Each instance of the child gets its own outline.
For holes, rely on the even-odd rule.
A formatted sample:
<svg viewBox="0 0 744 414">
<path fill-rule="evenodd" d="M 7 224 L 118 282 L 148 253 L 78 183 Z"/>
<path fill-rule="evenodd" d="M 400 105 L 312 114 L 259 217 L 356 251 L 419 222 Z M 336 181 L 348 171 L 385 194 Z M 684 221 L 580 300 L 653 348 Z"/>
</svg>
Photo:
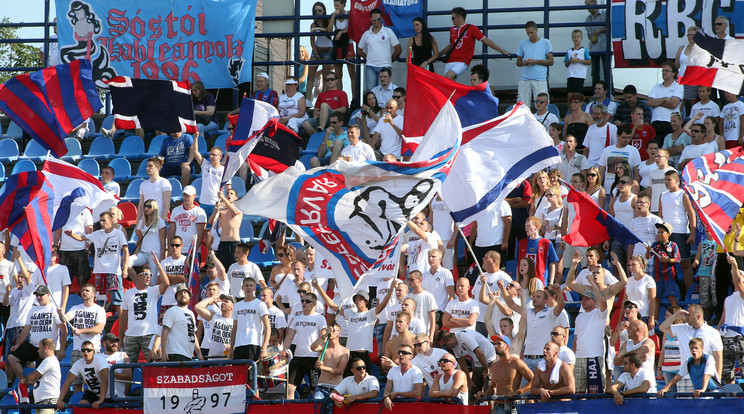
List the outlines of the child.
<svg viewBox="0 0 744 414">
<path fill-rule="evenodd" d="M 694 119 L 694 123 L 702 125 L 705 117 L 710 116 L 717 118 L 720 117 L 720 109 L 718 105 L 710 99 L 711 91 L 711 87 L 703 86 L 698 86 L 698 95 L 701 100 L 693 105 L 690 111 L 690 118 Z M 697 113 L 703 113 L 698 118 Z"/>
<path fill-rule="evenodd" d="M 669 223 L 663 222 L 655 225 L 657 229 L 657 241 L 650 246 L 646 246 L 646 259 L 654 258 L 653 274 L 657 287 L 657 294 L 656 298 L 655 309 L 660 309 L 660 301 L 662 297 L 667 297 L 670 301 L 672 306 L 678 306 L 679 294 L 679 289 L 676 283 L 677 275 L 676 264 L 680 262 L 680 256 L 679 249 L 676 243 L 669 241 L 669 238 L 672 232 L 672 228 Z"/>
<path fill-rule="evenodd" d="M 591 62 L 588 50 L 581 45 L 583 38 L 582 30 L 577 29 L 572 32 L 573 47 L 567 51 L 564 61 L 567 68 L 567 88 L 568 92 L 583 93 L 584 82 L 586 78 L 587 70 L 590 66 Z"/>
<path fill-rule="evenodd" d="M 716 378 L 717 374 L 715 362 L 714 358 L 710 355 L 703 353 L 704 344 L 702 339 L 696 337 L 689 340 L 689 347 L 692 356 L 686 362 L 680 365 L 680 370 L 664 388 L 657 393 L 660 398 L 674 385 L 684 377 L 689 374 L 689 376 L 694 388 L 693 395 L 694 398 L 699 398 L 701 392 L 714 392 L 720 389 L 719 383 Z"/>
<path fill-rule="evenodd" d="M 718 245 L 713 239 L 712 233 L 708 232 L 706 240 L 702 240 L 699 245 L 696 256 L 691 266 L 699 268 L 697 272 L 699 287 L 700 303 L 704 310 L 706 320 L 711 320 L 713 309 L 717 306 L 716 293 L 716 287 L 714 273 L 717 260 L 717 256 L 716 252 Z"/>
<path fill-rule="evenodd" d="M 662 193 L 659 199 L 659 217 L 671 225 L 672 231 L 670 238 L 678 247 L 681 259 L 681 267 L 684 278 L 684 285 L 680 286 L 680 290 L 684 286 L 684 292 L 681 293 L 683 298 L 693 283 L 693 272 L 691 264 L 691 244 L 695 243 L 696 216 L 690 200 L 680 186 L 680 175 L 675 169 L 664 174 L 665 184 L 668 191 Z"/>
<path fill-rule="evenodd" d="M 667 333 L 662 336 L 661 348 L 662 350 L 657 365 L 657 373 L 663 376 L 665 384 L 669 384 L 672 379 L 679 371 L 681 360 L 681 356 L 678 338 Z M 665 319 L 673 316 L 681 308 L 672 306 L 666 310 Z M 676 320 L 673 321 L 673 324 L 682 324 L 686 323 L 684 315 L 678 315 Z M 676 384 L 671 384 L 668 390 L 677 393 L 677 388 Z"/>
</svg>

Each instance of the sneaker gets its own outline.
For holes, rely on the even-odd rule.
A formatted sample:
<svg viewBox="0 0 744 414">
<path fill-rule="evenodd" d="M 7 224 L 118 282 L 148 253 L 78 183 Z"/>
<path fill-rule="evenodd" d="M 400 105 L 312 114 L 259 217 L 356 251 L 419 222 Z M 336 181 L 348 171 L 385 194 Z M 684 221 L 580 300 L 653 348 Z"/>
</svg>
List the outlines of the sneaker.
<svg viewBox="0 0 744 414">
<path fill-rule="evenodd" d="M 113 138 L 114 134 L 113 130 L 109 129 L 101 128 L 101 132 L 104 133 L 102 134 L 110 138 Z"/>
<path fill-rule="evenodd" d="M 324 132 L 323 128 L 320 126 L 319 125 L 316 129 L 317 132 Z"/>
</svg>

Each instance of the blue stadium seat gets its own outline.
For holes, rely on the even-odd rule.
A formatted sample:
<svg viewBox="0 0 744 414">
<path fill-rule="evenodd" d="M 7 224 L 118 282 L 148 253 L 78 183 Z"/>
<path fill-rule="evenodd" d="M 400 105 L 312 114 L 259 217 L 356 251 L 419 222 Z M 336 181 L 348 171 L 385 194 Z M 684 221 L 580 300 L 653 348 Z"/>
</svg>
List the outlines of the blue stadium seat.
<svg viewBox="0 0 744 414">
<path fill-rule="evenodd" d="M 249 219 L 246 219 L 246 216 L 243 216 L 239 232 L 240 238 L 243 243 L 250 243 L 254 242 L 255 235 L 253 225 Z"/>
<path fill-rule="evenodd" d="M 274 259 L 274 252 L 273 247 L 270 247 L 268 252 L 265 254 L 261 252 L 258 244 L 254 244 L 250 250 L 248 260 L 254 263 L 263 269 L 270 268 L 275 264 Z"/>
<path fill-rule="evenodd" d="M 118 156 L 124 157 L 128 160 L 133 161 L 143 160 L 146 156 L 145 151 L 145 145 L 143 140 L 139 136 L 133 135 L 125 138 L 122 143 L 119 151 Z"/>
<path fill-rule="evenodd" d="M 0 405 L 4 405 L 9 407 L 12 406 L 18 406 L 11 392 L 6 393 L 0 400 Z M 5 413 L 12 414 L 18 414 L 20 410 L 16 409 L 8 409 Z"/>
<path fill-rule="evenodd" d="M 18 160 L 19 154 L 19 148 L 17 142 L 12 139 L 6 138 L 0 140 L 0 162 L 5 163 L 12 163 Z"/>
<path fill-rule="evenodd" d="M 148 157 L 157 156 L 160 152 L 162 145 L 163 141 L 169 136 L 162 134 L 153 137 L 149 145 L 148 150 L 146 154 Z"/>
<path fill-rule="evenodd" d="M 7 138 L 15 140 L 21 140 L 23 136 L 23 131 L 21 127 L 13 121 L 11 121 L 6 132 L 0 136 L 0 138 Z"/>
<path fill-rule="evenodd" d="M 139 191 L 141 185 L 144 181 L 144 179 L 139 178 L 134 180 L 129 183 L 125 195 L 121 199 L 121 201 L 126 201 L 134 203 L 138 203 L 140 198 Z"/>
<path fill-rule="evenodd" d="M 231 182 L 232 189 L 236 191 L 238 198 L 242 198 L 246 193 L 246 188 L 245 183 L 238 175 L 232 177 Z"/>
<path fill-rule="evenodd" d="M 65 145 L 68 151 L 69 152 L 60 158 L 64 161 L 76 163 L 82 159 L 82 150 L 80 142 L 75 138 L 65 138 Z"/>
<path fill-rule="evenodd" d="M 102 129 L 108 129 L 106 130 L 112 129 L 114 122 L 114 115 L 109 115 L 104 118 L 98 131 L 95 133 L 90 134 L 94 139 L 100 137 L 104 136 Z"/>
<path fill-rule="evenodd" d="M 69 312 L 72 306 L 83 303 L 82 299 L 79 295 L 73 294 L 68 295 L 68 299 L 65 312 Z"/>
<path fill-rule="evenodd" d="M 311 154 L 317 157 L 318 149 L 322 143 L 322 142 L 325 137 L 325 132 L 317 132 L 309 137 L 308 143 L 305 150 L 303 150 L 301 154 Z"/>
<path fill-rule="evenodd" d="M 147 163 L 144 159 L 139 165 L 137 171 L 137 173 L 131 178 L 138 178 L 149 179 L 149 177 L 146 172 L 146 167 Z"/>
<path fill-rule="evenodd" d="M 205 137 L 203 135 L 199 135 L 198 140 L 199 151 L 202 156 L 207 157 L 210 149 L 207 145 Z"/>
<path fill-rule="evenodd" d="M 318 155 L 316 154 L 318 153 L 314 154 L 307 153 L 300 156 L 299 161 L 304 165 L 307 170 L 311 169 L 311 167 L 310 160 L 314 157 Z"/>
<path fill-rule="evenodd" d="M 215 141 L 214 146 L 217 147 L 221 148 L 223 151 L 223 153 L 226 152 L 226 142 L 230 134 L 226 133 L 219 136 L 218 137 Z"/>
<path fill-rule="evenodd" d="M 547 108 L 548 112 L 552 113 L 553 114 L 560 120 L 561 118 L 560 112 L 558 108 L 555 104 L 551 103 L 549 103 Z"/>
<path fill-rule="evenodd" d="M 115 151 L 114 144 L 112 140 L 106 137 L 99 137 L 94 139 L 90 147 L 88 154 L 83 156 L 84 159 L 94 159 L 97 161 L 107 161 L 112 159 L 115 155 Z"/>
<path fill-rule="evenodd" d="M 5 168 L 4 164 L 0 163 L 0 183 L 1 183 L 5 182 L 6 178 L 6 175 Z"/>
<path fill-rule="evenodd" d="M 203 180 L 201 177 L 197 177 L 199 178 L 194 179 L 191 184 L 196 190 L 196 198 L 195 196 L 196 201 L 199 201 L 200 197 L 202 184 Z"/>
<path fill-rule="evenodd" d="M 172 206 L 175 206 L 181 203 L 182 199 L 182 187 L 181 183 L 178 179 L 172 178 L 167 178 L 172 187 L 171 198 Z"/>
<path fill-rule="evenodd" d="M 130 162 L 125 158 L 116 158 L 109 162 L 108 166 L 114 169 L 114 180 L 118 182 L 126 182 L 130 180 L 132 175 L 131 166 Z"/>
<path fill-rule="evenodd" d="M 11 173 L 11 175 L 17 174 L 22 172 L 31 171 L 37 171 L 36 166 L 33 161 L 32 161 L 25 159 L 19 161 L 15 164 Z"/>
<path fill-rule="evenodd" d="M 96 160 L 92 159 L 82 159 L 77 165 L 79 168 L 95 177 L 100 177 L 100 165 Z"/>
<path fill-rule="evenodd" d="M 46 158 L 48 153 L 47 149 L 41 146 L 38 141 L 34 140 L 30 140 L 25 149 L 24 154 L 19 157 L 20 160 L 30 160 L 36 163 L 42 163 Z"/>
</svg>

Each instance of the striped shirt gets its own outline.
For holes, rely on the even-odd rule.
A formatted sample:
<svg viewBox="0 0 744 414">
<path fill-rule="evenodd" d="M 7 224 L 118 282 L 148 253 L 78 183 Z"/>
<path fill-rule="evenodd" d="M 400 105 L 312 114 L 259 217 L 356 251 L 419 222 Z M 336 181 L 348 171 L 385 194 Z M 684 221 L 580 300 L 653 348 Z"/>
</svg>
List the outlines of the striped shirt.
<svg viewBox="0 0 744 414">
<path fill-rule="evenodd" d="M 658 256 L 652 254 L 654 262 L 654 278 L 656 282 L 669 281 L 676 281 L 677 274 L 676 263 L 662 263 Z M 673 259 L 678 263 L 680 260 L 680 255 L 678 247 L 676 243 L 670 241 L 663 245 L 658 241 L 652 244 L 652 250 L 658 254 L 659 256 Z"/>
</svg>

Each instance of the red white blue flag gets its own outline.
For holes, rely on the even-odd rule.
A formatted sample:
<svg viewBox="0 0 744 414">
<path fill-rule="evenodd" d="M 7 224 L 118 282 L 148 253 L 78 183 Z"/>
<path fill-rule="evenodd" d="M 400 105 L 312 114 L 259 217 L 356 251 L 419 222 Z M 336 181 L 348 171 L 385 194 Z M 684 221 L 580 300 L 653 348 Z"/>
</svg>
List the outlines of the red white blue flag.
<svg viewBox="0 0 744 414">
<path fill-rule="evenodd" d="M 626 227 L 601 208 L 597 204 L 587 193 L 578 191 L 568 183 L 569 192 L 565 200 L 572 204 L 575 210 L 575 218 L 571 225 L 571 231 L 563 238 L 570 246 L 585 247 L 596 245 L 608 240 L 613 239 L 627 245 L 643 242 Z"/>
<path fill-rule="evenodd" d="M 148 79 L 133 79 L 129 77 L 117 76 L 107 81 L 113 102 L 113 111 L 115 118 L 115 125 L 117 129 L 126 129 L 145 128 L 158 130 L 164 133 L 183 132 L 192 134 L 197 132 L 197 128 L 191 95 L 191 88 L 189 82 Z"/>
<path fill-rule="evenodd" d="M 38 267 L 46 284 L 45 272 L 51 257 L 53 205 L 54 195 L 50 184 L 41 172 L 34 171 L 21 173 L 10 176 L 0 197 L 0 229 L 7 229 L 18 238 L 21 246 L 32 260 Z"/>
<path fill-rule="evenodd" d="M 55 195 L 54 199 L 55 207 L 58 208 L 65 196 L 69 195 L 78 188 L 82 188 L 85 192 L 85 196 L 90 198 L 86 202 L 87 207 L 92 209 L 98 206 L 102 201 L 118 201 L 118 196 L 108 193 L 103 187 L 102 183 L 96 178 L 74 165 L 57 159 L 49 158 L 44 163 L 42 171 L 52 186 Z"/>
<path fill-rule="evenodd" d="M 19 75 L 0 85 L 0 110 L 17 123 L 20 127 L 43 147 L 59 158 L 68 152 L 63 139 L 68 133 L 88 119 L 102 107 L 92 76 L 91 62 L 85 58 L 70 63 L 47 68 L 30 74 Z"/>
<path fill-rule="evenodd" d="M 297 234 L 312 245 L 331 264 L 341 295 L 350 295 L 353 287 L 366 272 L 382 265 L 395 249 L 409 219 L 426 207 L 431 199 L 439 190 L 458 154 L 461 139 L 460 122 L 452 105 L 447 101 L 422 142 L 420 155 L 409 162 L 350 162 L 340 160 L 329 166 L 302 172 L 295 168 L 289 168 L 284 172 L 255 185 L 247 195 L 235 204 L 244 214 L 259 215 L 284 222 Z"/>
<path fill-rule="evenodd" d="M 20 383 L 12 390 L 12 394 L 17 404 L 27 404 L 30 402 L 29 397 L 28 388 L 26 384 Z"/>
<path fill-rule="evenodd" d="M 708 36 L 699 31 L 694 37 L 695 42 L 688 56 L 688 63 L 683 76 L 679 78 L 679 84 L 706 86 L 726 91 L 739 96 L 744 96 L 744 39 L 724 39 Z"/>
<path fill-rule="evenodd" d="M 723 245 L 723 238 L 738 213 L 744 199 L 744 151 L 740 148 L 733 150 L 727 150 L 706 155 L 692 160 L 687 163 L 683 172 L 683 188 L 691 198 L 692 203 L 704 225 L 722 247 Z"/>
<path fill-rule="evenodd" d="M 200 284 L 200 276 L 199 267 L 200 263 L 199 256 L 199 249 L 196 245 L 196 238 L 194 238 L 186 256 L 186 264 L 184 267 L 184 276 L 188 282 L 187 281 L 187 286 L 191 293 L 191 298 L 188 306 L 193 310 L 194 305 L 199 302 Z"/>
</svg>

